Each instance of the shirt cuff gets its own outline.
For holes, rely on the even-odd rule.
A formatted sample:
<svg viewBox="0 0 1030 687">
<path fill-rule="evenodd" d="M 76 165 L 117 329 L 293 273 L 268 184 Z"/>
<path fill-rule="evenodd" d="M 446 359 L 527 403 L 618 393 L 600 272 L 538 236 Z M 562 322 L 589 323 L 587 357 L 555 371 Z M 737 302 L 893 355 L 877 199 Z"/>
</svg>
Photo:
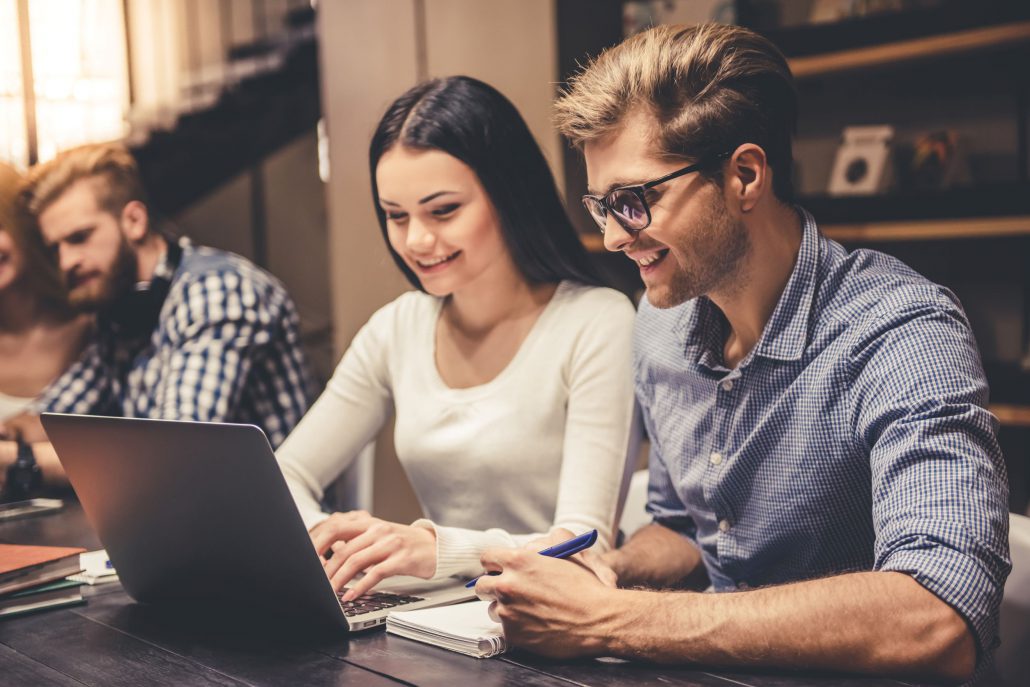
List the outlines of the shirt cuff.
<svg viewBox="0 0 1030 687">
<path fill-rule="evenodd" d="M 998 616 L 1002 591 L 1001 586 L 977 558 L 943 546 L 933 546 L 926 548 L 897 550 L 875 569 L 882 571 L 904 572 L 910 575 L 925 588 L 950 606 L 963 617 L 971 629 L 977 645 L 977 670 L 982 669 L 989 660 L 995 647 L 999 644 L 998 633 Z"/>
</svg>

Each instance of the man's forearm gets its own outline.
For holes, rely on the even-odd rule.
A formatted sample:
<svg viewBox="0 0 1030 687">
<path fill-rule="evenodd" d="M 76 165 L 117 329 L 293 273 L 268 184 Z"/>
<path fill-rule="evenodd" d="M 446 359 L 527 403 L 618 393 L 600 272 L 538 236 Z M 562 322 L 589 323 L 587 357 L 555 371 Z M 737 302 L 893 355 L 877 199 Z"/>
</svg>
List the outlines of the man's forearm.
<svg viewBox="0 0 1030 687">
<path fill-rule="evenodd" d="M 663 592 L 617 591 L 610 594 L 613 607 L 602 633 L 608 638 L 610 655 L 672 663 L 822 669 L 873 673 L 919 675 L 958 680 L 969 679 L 975 665 L 976 651 L 973 635 L 960 615 L 906 574 L 888 572 L 857 573 L 740 593 L 703 594 Z"/>
<path fill-rule="evenodd" d="M 605 553 L 602 558 L 617 573 L 619 585 L 623 587 L 642 586 L 661 588 L 686 586 L 696 588 L 702 588 L 707 585 L 707 577 L 703 567 L 700 552 L 688 538 L 655 522 L 639 529 L 622 548 Z"/>
<path fill-rule="evenodd" d="M 59 460 L 51 442 L 44 441 L 32 443 L 33 452 L 37 463 L 42 471 L 43 481 L 46 486 L 67 486 L 69 482 L 62 465 Z"/>
</svg>

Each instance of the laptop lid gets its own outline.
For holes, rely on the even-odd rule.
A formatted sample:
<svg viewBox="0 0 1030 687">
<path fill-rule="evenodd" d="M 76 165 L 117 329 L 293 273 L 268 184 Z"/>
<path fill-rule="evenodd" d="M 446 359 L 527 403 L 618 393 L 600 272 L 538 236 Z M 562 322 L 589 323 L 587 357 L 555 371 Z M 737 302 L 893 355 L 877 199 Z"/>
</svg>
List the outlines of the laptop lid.
<svg viewBox="0 0 1030 687">
<path fill-rule="evenodd" d="M 387 609 L 378 609 L 366 618 L 344 613 L 317 556 L 265 435 L 255 426 L 43 413 L 42 423 L 88 518 L 103 543 L 127 593 L 138 601 L 148 603 L 184 602 L 239 606 L 302 619 L 306 623 L 359 629 L 380 623 Z M 431 592 L 436 586 L 423 582 L 424 590 L 407 584 L 404 591 L 421 600 L 405 604 L 405 609 L 469 599 L 451 594 L 452 583 L 438 600 Z"/>
</svg>

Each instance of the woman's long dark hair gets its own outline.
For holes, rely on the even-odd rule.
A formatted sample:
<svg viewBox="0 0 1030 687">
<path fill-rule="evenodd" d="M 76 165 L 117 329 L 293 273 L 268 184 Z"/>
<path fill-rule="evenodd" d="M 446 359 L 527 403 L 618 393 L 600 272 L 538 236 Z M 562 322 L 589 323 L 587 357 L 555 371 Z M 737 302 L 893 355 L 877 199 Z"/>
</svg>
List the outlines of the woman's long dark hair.
<svg viewBox="0 0 1030 687">
<path fill-rule="evenodd" d="M 380 158 L 396 145 L 415 150 L 440 150 L 460 160 L 474 171 L 497 212 L 503 238 L 515 265 L 530 284 L 552 283 L 567 279 L 593 285 L 601 283 L 565 211 L 548 165 L 533 137 L 514 105 L 498 91 L 484 82 L 465 76 L 453 76 L 428 81 L 413 87 L 392 103 L 380 121 L 370 144 L 369 157 L 373 201 L 383 236 L 394 260 L 412 285 L 423 290 L 420 281 L 389 243 L 386 215 L 379 204 L 376 171 Z"/>
</svg>

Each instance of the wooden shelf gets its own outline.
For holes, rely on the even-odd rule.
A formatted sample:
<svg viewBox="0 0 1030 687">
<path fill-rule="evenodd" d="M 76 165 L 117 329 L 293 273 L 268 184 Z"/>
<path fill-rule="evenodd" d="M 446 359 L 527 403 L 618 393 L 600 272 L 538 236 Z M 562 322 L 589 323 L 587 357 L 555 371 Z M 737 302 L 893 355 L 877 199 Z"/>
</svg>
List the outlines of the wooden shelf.
<svg viewBox="0 0 1030 687">
<path fill-rule="evenodd" d="M 880 45 L 789 59 L 790 67 L 796 79 L 804 79 L 862 69 L 893 66 L 901 62 L 909 62 L 982 50 L 1006 47 L 1030 42 L 1030 21 L 980 28 Z"/>
<path fill-rule="evenodd" d="M 1030 406 L 1011 405 L 1003 404 L 990 404 L 989 409 L 999 420 L 1003 426 L 1026 427 L 1030 427 Z"/>
<path fill-rule="evenodd" d="M 1030 236 L 1030 216 L 1012 216 L 1005 217 L 963 218 L 825 225 L 821 227 L 826 237 L 843 242 L 876 242 L 992 238 L 1015 236 Z"/>
</svg>

